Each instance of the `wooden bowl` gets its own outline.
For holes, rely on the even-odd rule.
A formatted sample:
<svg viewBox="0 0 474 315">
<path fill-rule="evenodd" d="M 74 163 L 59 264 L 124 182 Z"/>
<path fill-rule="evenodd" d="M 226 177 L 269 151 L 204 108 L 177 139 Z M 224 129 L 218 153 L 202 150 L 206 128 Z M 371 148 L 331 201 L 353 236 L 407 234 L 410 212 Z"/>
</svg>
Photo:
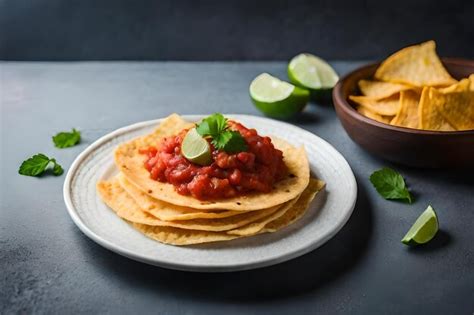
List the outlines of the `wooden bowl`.
<svg viewBox="0 0 474 315">
<path fill-rule="evenodd" d="M 385 159 L 393 162 L 409 166 L 430 168 L 449 167 L 474 166 L 474 130 L 449 132 L 420 130 L 394 126 L 376 121 L 359 114 L 348 101 L 348 95 L 357 94 L 358 90 L 357 84 L 359 80 L 372 78 L 379 64 L 371 64 L 355 70 L 347 75 L 339 81 L 333 90 L 333 100 L 337 114 L 344 128 L 352 140 L 368 151 Z M 468 77 L 474 70 L 474 61 L 470 60 L 443 58 L 443 63 L 451 75 L 457 79 Z"/>
</svg>

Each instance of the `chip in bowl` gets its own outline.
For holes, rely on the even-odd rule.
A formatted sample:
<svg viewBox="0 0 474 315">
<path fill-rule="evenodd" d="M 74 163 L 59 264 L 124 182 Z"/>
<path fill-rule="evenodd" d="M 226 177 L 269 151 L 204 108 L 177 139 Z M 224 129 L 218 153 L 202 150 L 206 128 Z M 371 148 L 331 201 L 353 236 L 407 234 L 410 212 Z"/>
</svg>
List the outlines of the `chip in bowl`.
<svg viewBox="0 0 474 315">
<path fill-rule="evenodd" d="M 374 77 L 360 80 L 358 84 L 360 95 L 350 95 L 349 100 L 356 104 L 355 108 L 361 114 L 371 119 L 396 126 L 407 128 L 440 131 L 451 131 L 474 130 L 474 78 L 474 74 L 458 81 L 449 74 L 436 53 L 436 45 L 433 40 L 405 48 L 395 53 L 382 62 L 375 72 Z"/>
<path fill-rule="evenodd" d="M 408 90 L 413 88 L 412 86 L 396 83 L 379 81 L 369 80 L 361 80 L 357 83 L 362 94 L 373 99 L 381 99 L 389 97 L 400 92 L 404 90 Z"/>
<path fill-rule="evenodd" d="M 411 128 L 418 128 L 419 124 L 418 112 L 418 108 L 420 96 L 417 92 L 409 90 L 405 91 L 401 91 L 400 96 L 400 102 L 398 111 L 396 115 L 389 123 L 393 125 Z"/>
<path fill-rule="evenodd" d="M 447 131 L 454 131 L 456 130 L 453 125 L 450 124 L 439 111 L 440 103 L 441 100 L 435 88 L 429 87 L 425 87 L 421 95 L 419 106 L 419 115 L 420 129 L 430 130 Z"/>
<path fill-rule="evenodd" d="M 428 86 L 448 86 L 457 82 L 447 71 L 436 53 L 436 46 L 434 41 L 429 41 L 424 43 L 404 48 L 392 55 L 383 62 L 377 70 L 374 77 L 379 80 L 406 84 L 419 87 Z"/>
<path fill-rule="evenodd" d="M 374 99 L 370 97 L 364 96 L 350 96 L 349 99 L 363 107 L 364 107 L 371 111 L 380 115 L 389 116 L 393 116 L 397 113 L 399 105 L 399 94 L 382 99 Z"/>
</svg>

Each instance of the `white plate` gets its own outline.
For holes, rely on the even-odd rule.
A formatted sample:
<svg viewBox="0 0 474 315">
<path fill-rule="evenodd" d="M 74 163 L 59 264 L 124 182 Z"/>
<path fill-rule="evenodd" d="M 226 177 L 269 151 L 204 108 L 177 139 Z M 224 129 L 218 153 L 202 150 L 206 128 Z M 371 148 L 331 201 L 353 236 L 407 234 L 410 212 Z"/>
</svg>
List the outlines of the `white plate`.
<svg viewBox="0 0 474 315">
<path fill-rule="evenodd" d="M 228 242 L 182 247 L 167 245 L 151 240 L 134 229 L 114 214 L 100 199 L 96 191 L 97 180 L 111 178 L 117 171 L 113 163 L 113 151 L 118 144 L 147 133 L 156 127 L 160 119 L 138 123 L 117 130 L 97 140 L 78 156 L 69 170 L 65 180 L 63 192 L 68 212 L 75 223 L 86 235 L 99 244 L 117 253 L 139 261 L 167 268 L 191 271 L 216 272 L 251 269 L 280 263 L 304 254 L 320 246 L 336 234 L 348 220 L 355 205 L 357 193 L 357 185 L 349 165 L 340 153 L 324 140 L 309 132 L 289 124 L 269 119 L 245 115 L 226 115 L 234 118 L 249 127 L 256 128 L 261 135 L 275 135 L 297 145 L 303 144 L 307 151 L 312 174 L 326 182 L 326 189 L 315 198 L 305 216 L 294 224 L 275 233 L 264 234 Z M 205 116 L 183 116 L 190 121 L 197 121 Z"/>
</svg>

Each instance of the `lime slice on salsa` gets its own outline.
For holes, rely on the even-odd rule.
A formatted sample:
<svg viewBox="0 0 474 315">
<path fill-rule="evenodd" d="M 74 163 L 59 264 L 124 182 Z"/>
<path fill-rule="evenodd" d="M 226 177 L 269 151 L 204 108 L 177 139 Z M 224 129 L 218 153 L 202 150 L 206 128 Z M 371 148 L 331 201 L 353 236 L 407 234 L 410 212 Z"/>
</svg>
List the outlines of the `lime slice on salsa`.
<svg viewBox="0 0 474 315">
<path fill-rule="evenodd" d="M 186 134 L 181 145 L 181 151 L 184 157 L 191 162 L 200 165 L 210 165 L 212 162 L 211 151 L 210 146 L 207 140 L 205 139 L 197 132 L 196 128 L 192 128 Z"/>
<path fill-rule="evenodd" d="M 412 246 L 415 245 L 424 244 L 430 241 L 435 236 L 439 229 L 439 226 L 437 216 L 434 210 L 431 206 L 428 206 L 426 210 L 421 214 L 410 229 L 402 240 L 402 243 Z"/>
<path fill-rule="evenodd" d="M 296 56 L 291 60 L 288 66 L 288 75 L 291 82 L 296 85 L 310 90 L 313 96 L 326 96 L 332 89 L 339 79 L 338 75 L 335 71 L 327 62 L 320 58 L 311 54 L 304 53 Z"/>
<path fill-rule="evenodd" d="M 264 114 L 270 117 L 282 119 L 286 119 L 291 117 L 302 110 L 306 105 L 309 100 L 310 92 L 274 77 L 266 73 L 262 73 L 254 79 L 250 85 L 249 90 L 251 98 L 256 107 Z"/>
</svg>

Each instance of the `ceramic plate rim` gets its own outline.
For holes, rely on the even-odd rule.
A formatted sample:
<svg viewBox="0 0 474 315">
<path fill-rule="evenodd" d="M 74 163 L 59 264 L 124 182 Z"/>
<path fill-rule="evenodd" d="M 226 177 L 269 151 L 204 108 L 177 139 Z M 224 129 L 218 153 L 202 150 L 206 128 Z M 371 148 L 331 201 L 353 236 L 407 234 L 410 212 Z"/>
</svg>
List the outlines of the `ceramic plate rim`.
<svg viewBox="0 0 474 315">
<path fill-rule="evenodd" d="M 140 262 L 165 268 L 184 271 L 211 272 L 222 272 L 254 269 L 272 265 L 287 261 L 305 254 L 321 246 L 338 233 L 347 222 L 352 214 L 356 204 L 357 198 L 357 183 L 355 177 L 351 168 L 344 156 L 329 143 L 325 140 L 314 134 L 295 125 L 258 116 L 241 114 L 225 114 L 230 117 L 268 120 L 280 123 L 297 132 L 306 134 L 323 142 L 340 157 L 342 162 L 345 163 L 350 173 L 347 179 L 354 188 L 352 201 L 350 207 L 346 211 L 341 221 L 322 237 L 316 239 L 308 246 L 288 251 L 282 254 L 244 264 L 228 265 L 226 264 L 214 265 L 195 263 L 172 262 L 160 259 L 151 259 L 140 254 L 124 248 L 104 238 L 92 231 L 80 217 L 72 202 L 72 184 L 74 176 L 84 160 L 99 147 L 104 143 L 118 136 L 150 125 L 157 124 L 165 118 L 161 118 L 134 123 L 130 125 L 119 128 L 99 138 L 91 144 L 75 158 L 68 171 L 63 186 L 63 195 L 68 213 L 75 224 L 85 235 L 98 244 L 118 254 Z M 193 121 L 207 116 L 205 115 L 180 115 L 184 119 Z"/>
</svg>

